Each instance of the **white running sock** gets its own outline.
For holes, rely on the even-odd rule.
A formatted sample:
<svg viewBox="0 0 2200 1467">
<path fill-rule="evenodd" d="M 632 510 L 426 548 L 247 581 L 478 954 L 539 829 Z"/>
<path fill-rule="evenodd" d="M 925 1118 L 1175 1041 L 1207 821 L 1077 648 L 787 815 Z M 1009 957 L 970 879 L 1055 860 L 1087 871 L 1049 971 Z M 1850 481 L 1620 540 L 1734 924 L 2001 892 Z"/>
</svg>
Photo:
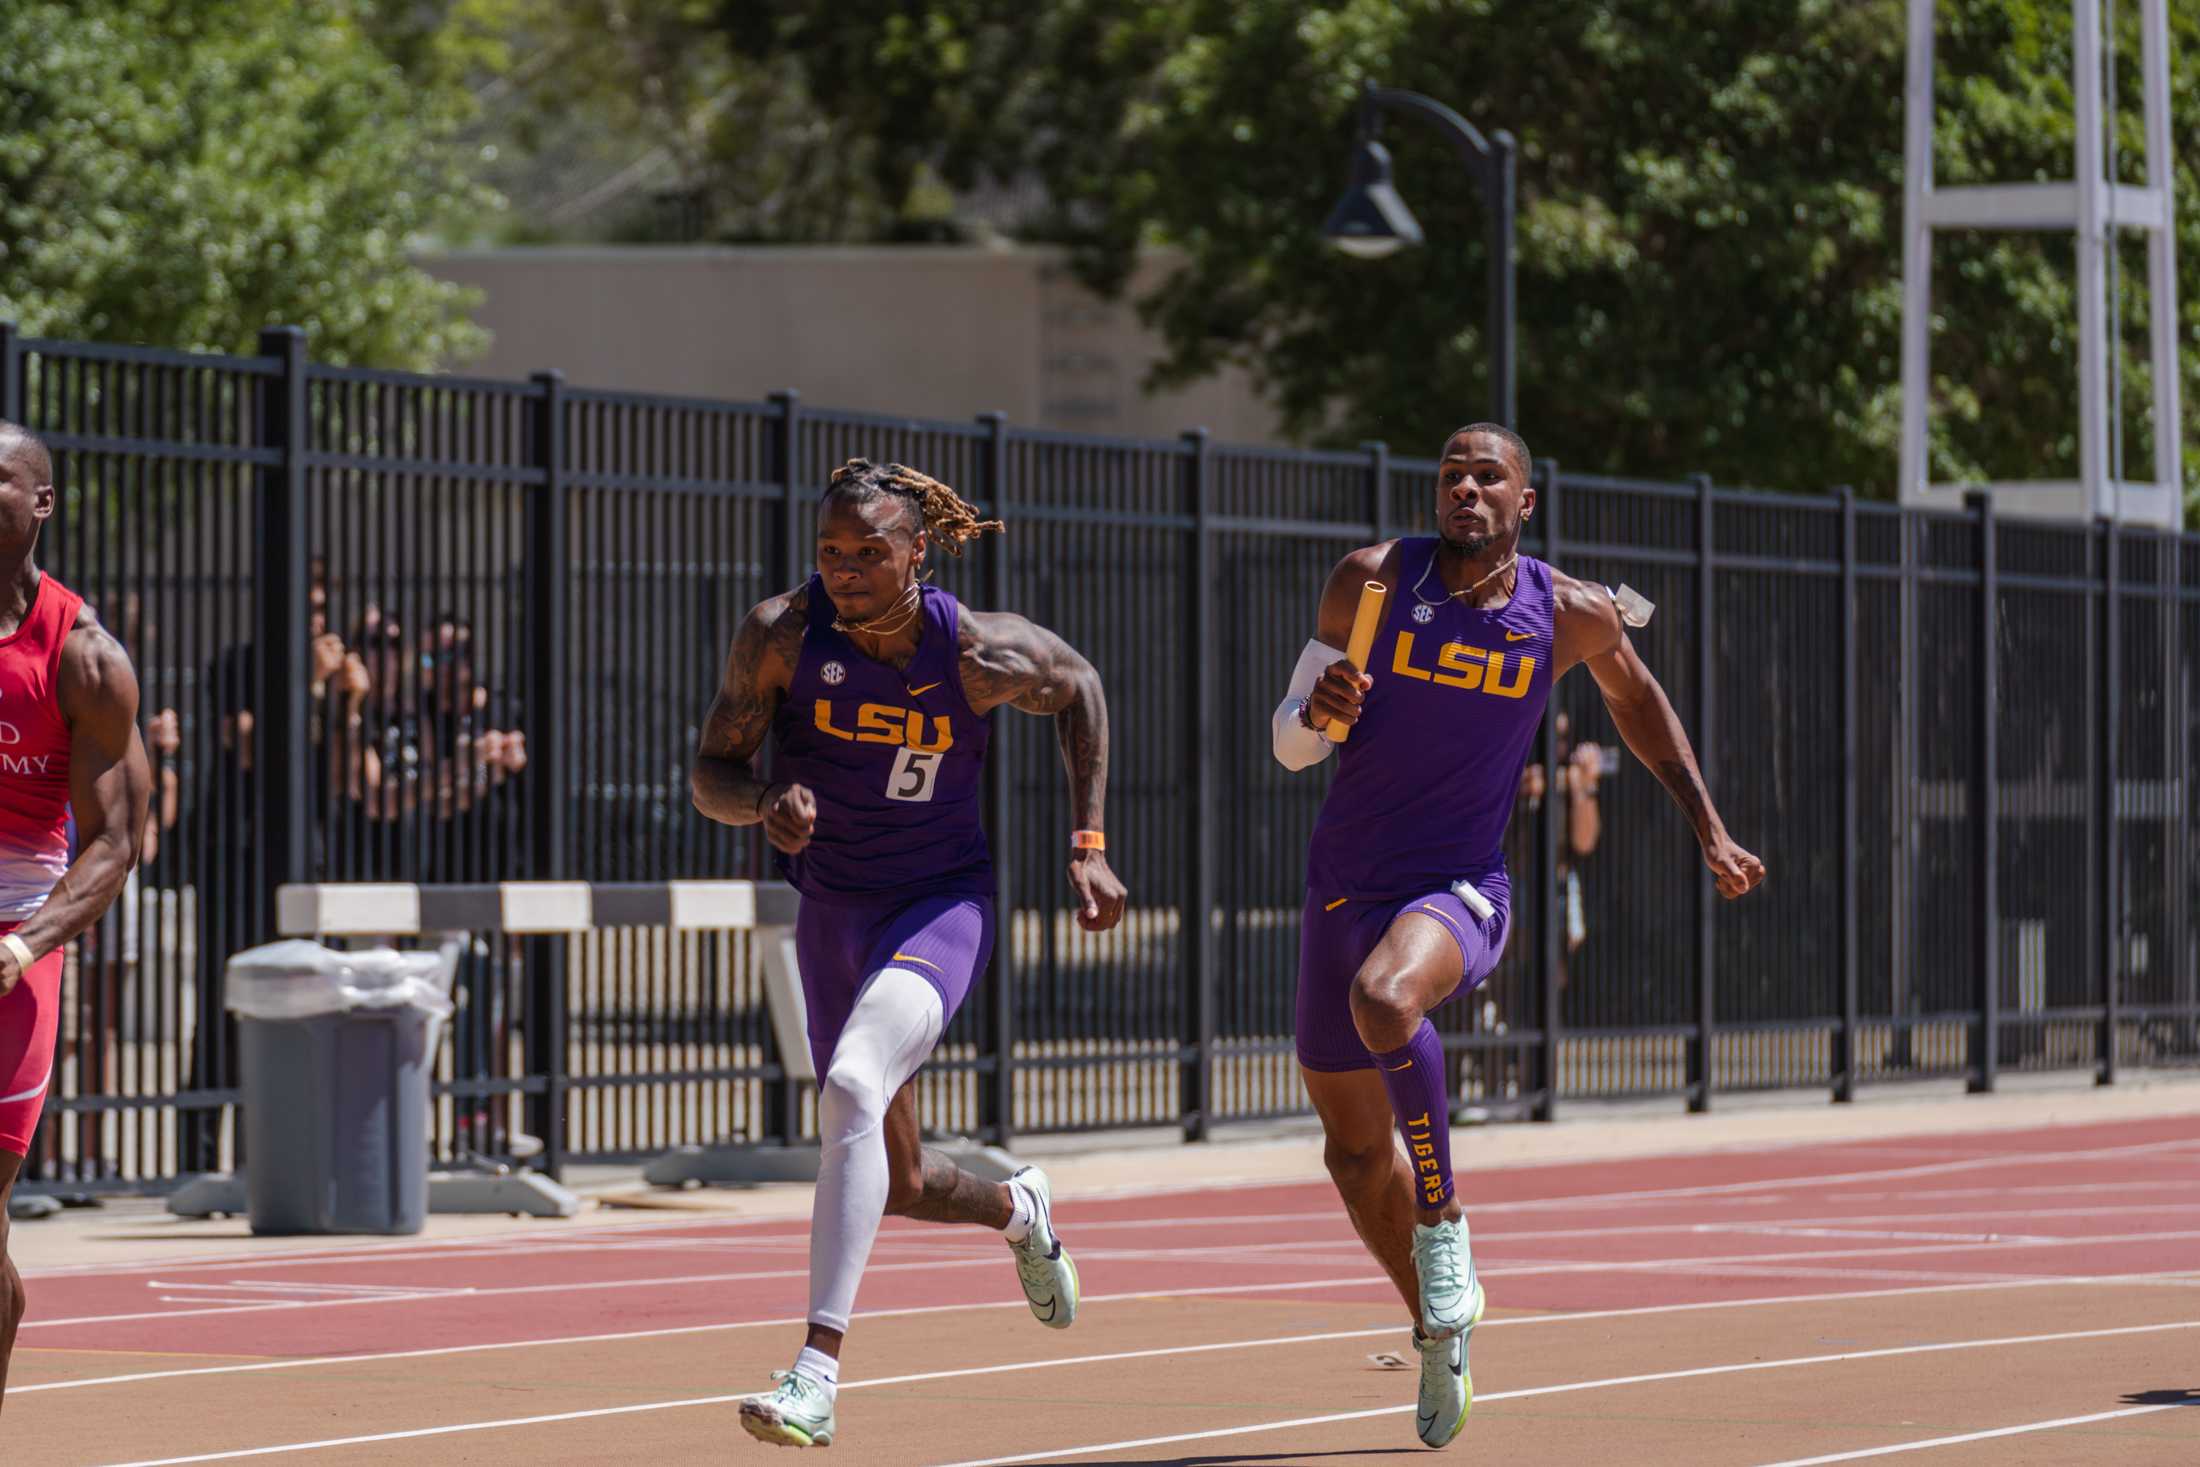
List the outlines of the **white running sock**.
<svg viewBox="0 0 2200 1467">
<path fill-rule="evenodd" d="M 838 1361 L 834 1358 L 806 1345 L 799 1353 L 793 1367 L 794 1371 L 825 1387 L 828 1392 L 837 1390 Z"/>
<path fill-rule="evenodd" d="M 1003 1229 L 1005 1238 L 1011 1243 L 1022 1243 L 1028 1239 L 1037 1221 L 1036 1201 L 1030 1190 L 1019 1181 L 1012 1178 L 1008 1184 L 1012 1205 L 1012 1216 Z"/>
</svg>

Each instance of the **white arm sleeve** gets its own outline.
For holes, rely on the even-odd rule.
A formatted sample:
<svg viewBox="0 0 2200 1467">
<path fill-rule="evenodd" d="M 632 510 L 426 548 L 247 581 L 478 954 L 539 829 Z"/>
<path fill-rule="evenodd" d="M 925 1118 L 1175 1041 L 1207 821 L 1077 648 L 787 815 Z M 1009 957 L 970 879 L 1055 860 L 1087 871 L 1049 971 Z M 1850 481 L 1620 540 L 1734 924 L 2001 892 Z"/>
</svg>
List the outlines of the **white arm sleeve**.
<svg viewBox="0 0 2200 1467">
<path fill-rule="evenodd" d="M 1300 656 L 1284 699 L 1272 717 L 1273 755 L 1285 768 L 1296 771 L 1311 767 L 1328 757 L 1334 746 L 1319 732 L 1306 726 L 1297 716 L 1299 702 L 1308 697 L 1322 674 L 1332 664 L 1345 656 L 1344 652 L 1316 641 L 1309 641 Z"/>
</svg>

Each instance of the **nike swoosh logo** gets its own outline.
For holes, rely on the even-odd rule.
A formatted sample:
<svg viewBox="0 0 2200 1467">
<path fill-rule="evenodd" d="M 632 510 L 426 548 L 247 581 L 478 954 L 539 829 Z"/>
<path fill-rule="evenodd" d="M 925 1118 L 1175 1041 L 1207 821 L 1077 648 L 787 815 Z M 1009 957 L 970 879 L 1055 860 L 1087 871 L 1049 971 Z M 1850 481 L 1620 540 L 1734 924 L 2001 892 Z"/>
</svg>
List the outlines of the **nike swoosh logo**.
<svg viewBox="0 0 2200 1467">
<path fill-rule="evenodd" d="M 1055 1315 L 1058 1303 L 1058 1298 L 1050 1298 L 1045 1307 L 1045 1313 L 1037 1316 L 1042 1322 L 1051 1321 Z M 1036 1313 L 1036 1304 L 1034 1308 Z"/>
<path fill-rule="evenodd" d="M 1397 1067 L 1392 1068 L 1389 1072 L 1400 1072 L 1412 1068 L 1413 1062 L 1410 1058 L 1407 1062 Z"/>
<path fill-rule="evenodd" d="M 1515 642 L 1532 638 L 1535 633 L 1527 632 L 1516 633 L 1507 629 L 1505 633 L 1507 642 Z"/>
<path fill-rule="evenodd" d="M 913 688 L 909 690 L 911 696 L 919 696 L 928 691 L 941 685 L 939 681 L 921 687 Z"/>
</svg>

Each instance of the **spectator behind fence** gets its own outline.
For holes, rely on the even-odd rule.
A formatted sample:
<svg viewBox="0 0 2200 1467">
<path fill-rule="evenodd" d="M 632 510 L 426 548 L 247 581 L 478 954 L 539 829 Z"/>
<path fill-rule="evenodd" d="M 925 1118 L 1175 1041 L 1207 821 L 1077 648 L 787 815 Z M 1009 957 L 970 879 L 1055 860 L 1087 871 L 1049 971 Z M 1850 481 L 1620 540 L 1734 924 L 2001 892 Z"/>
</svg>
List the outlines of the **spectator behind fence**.
<svg viewBox="0 0 2200 1467">
<path fill-rule="evenodd" d="M 365 814 L 369 824 L 369 861 L 375 863 L 370 874 L 395 878 L 418 843 L 422 785 L 432 754 L 419 680 L 409 665 L 403 622 L 374 605 L 368 605 L 352 631 L 368 676 L 368 689 L 355 724 L 364 759 Z"/>
<path fill-rule="evenodd" d="M 436 821 L 425 868 L 417 879 L 442 882 L 491 880 L 522 873 L 506 868 L 508 853 L 518 850 L 517 801 L 491 799 L 491 793 L 527 767 L 526 741 L 517 721 L 477 676 L 473 627 L 455 612 L 436 615 L 419 660 L 426 683 L 426 724 L 433 761 Z M 513 972 L 508 948 L 498 939 L 476 939 L 469 952 L 457 995 L 463 1009 L 453 1023 L 453 1061 L 461 1078 L 507 1078 Z M 481 1096 L 456 1110 L 454 1143 L 459 1151 L 524 1156 L 540 1150 L 540 1142 L 504 1128 L 505 1100 Z"/>
<path fill-rule="evenodd" d="M 438 764 L 437 790 L 441 817 L 459 826 L 454 843 L 462 851 L 473 822 L 467 820 L 491 791 L 525 770 L 527 762 L 526 735 L 496 702 L 489 687 L 477 677 L 474 639 L 470 622 L 448 611 L 436 617 L 430 649 L 422 657 L 428 681 L 428 722 Z M 445 879 L 466 879 L 455 871 Z"/>
<path fill-rule="evenodd" d="M 222 971 L 229 955 L 268 939 L 258 900 L 266 875 L 259 838 L 261 788 L 257 755 L 258 648 L 250 641 L 223 648 L 205 669 L 197 782 L 186 849 L 195 859 L 195 971 L 197 1029 L 185 1089 L 223 1089 L 235 1084 L 235 1067 L 221 1001 Z M 369 684 L 364 661 L 329 630 L 328 560 L 317 555 L 309 567 L 309 737 L 316 755 L 309 832 L 316 867 L 324 862 L 326 836 L 366 794 L 369 763 L 358 739 L 345 734 L 356 727 Z M 184 1172 L 213 1170 L 219 1166 L 220 1108 L 179 1109 L 179 1164 Z"/>
</svg>

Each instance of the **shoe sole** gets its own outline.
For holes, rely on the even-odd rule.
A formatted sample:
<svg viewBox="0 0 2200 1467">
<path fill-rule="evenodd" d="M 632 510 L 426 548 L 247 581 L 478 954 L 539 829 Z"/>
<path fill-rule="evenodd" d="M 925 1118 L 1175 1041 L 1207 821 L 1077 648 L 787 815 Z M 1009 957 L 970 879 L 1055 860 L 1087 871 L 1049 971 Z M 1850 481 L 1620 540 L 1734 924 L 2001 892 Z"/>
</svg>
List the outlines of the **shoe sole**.
<svg viewBox="0 0 2200 1467">
<path fill-rule="evenodd" d="M 1069 1279 L 1069 1285 L 1066 1308 L 1058 1307 L 1052 1319 L 1041 1319 L 1042 1323 L 1053 1329 L 1067 1329 L 1074 1323 L 1081 1294 L 1081 1289 L 1075 1264 L 1071 1255 L 1064 1249 L 1060 1258 Z M 1059 1293 L 1057 1297 L 1058 1306 L 1062 1303 Z"/>
<path fill-rule="evenodd" d="M 1468 1337 L 1461 1342 L 1462 1359 L 1460 1374 L 1464 1395 L 1462 1408 L 1450 1431 L 1442 1442 L 1430 1442 L 1424 1437 L 1420 1438 L 1425 1446 L 1436 1449 L 1449 1445 L 1462 1431 L 1473 1405 L 1474 1390 L 1467 1347 L 1473 1330 L 1480 1322 L 1486 1309 L 1487 1300 L 1486 1291 L 1477 1278 L 1475 1306 L 1459 1334 Z"/>
<path fill-rule="evenodd" d="M 834 1439 L 831 1434 L 814 1437 L 800 1428 L 768 1414 L 743 1406 L 738 1414 L 741 1425 L 753 1438 L 773 1445 L 795 1447 L 829 1447 Z"/>
<path fill-rule="evenodd" d="M 1035 1318 L 1043 1325 L 1053 1329 L 1068 1329 L 1074 1322 L 1081 1294 L 1081 1287 L 1074 1260 L 1065 1247 L 1061 1247 L 1060 1259 L 1069 1280 L 1066 1298 L 1058 1286 L 1053 1316 L 1040 1315 L 1038 1303 L 1026 1297 Z M 1051 1187 L 1033 1188 L 1039 1195 L 1044 1212 L 1043 1219 L 1050 1235 L 1053 1235 L 1051 1216 Z M 1035 1167 L 1025 1167 L 1013 1174 L 1011 1180 L 1032 1173 L 1044 1178 L 1044 1173 Z M 1055 1234 L 1056 1245 L 1060 1248 L 1060 1238 Z"/>
</svg>

